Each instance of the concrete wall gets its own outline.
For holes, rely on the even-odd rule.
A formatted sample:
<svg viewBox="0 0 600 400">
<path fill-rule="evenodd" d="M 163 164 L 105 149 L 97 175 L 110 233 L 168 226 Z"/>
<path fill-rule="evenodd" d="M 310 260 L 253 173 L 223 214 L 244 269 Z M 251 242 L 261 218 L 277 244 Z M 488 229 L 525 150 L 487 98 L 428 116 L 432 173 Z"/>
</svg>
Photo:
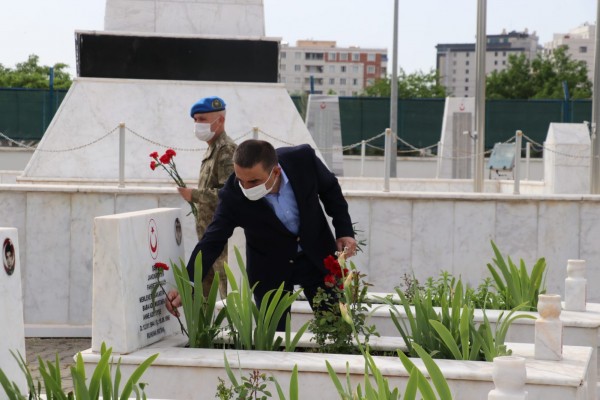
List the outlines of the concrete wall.
<svg viewBox="0 0 600 400">
<path fill-rule="evenodd" d="M 600 301 L 600 293 L 592 289 L 600 277 L 600 251 L 596 238 L 600 236 L 600 196 L 580 195 L 530 195 L 454 193 L 392 192 L 347 190 L 345 194 L 349 203 L 351 215 L 367 244 L 365 251 L 354 259 L 358 269 L 368 274 L 367 280 L 373 284 L 373 291 L 389 291 L 399 284 L 404 273 L 415 274 L 421 281 L 446 269 L 475 285 L 488 275 L 486 265 L 493 257 L 490 240 L 494 240 L 502 252 L 517 261 L 522 257 L 530 269 L 537 258 L 545 256 L 548 263 L 548 292 L 562 294 L 567 260 L 580 258 L 588 260 L 588 301 Z M 160 207 L 181 207 L 186 213 L 188 205 L 180 199 L 174 188 L 151 187 L 118 189 L 114 187 L 39 185 L 0 185 L 0 226 L 18 228 L 21 254 L 25 322 L 28 336 L 85 336 L 89 334 L 91 319 L 92 236 L 93 220 L 95 216 Z M 184 243 L 187 257 L 196 241 L 193 220 L 186 216 L 183 220 Z"/>
</svg>

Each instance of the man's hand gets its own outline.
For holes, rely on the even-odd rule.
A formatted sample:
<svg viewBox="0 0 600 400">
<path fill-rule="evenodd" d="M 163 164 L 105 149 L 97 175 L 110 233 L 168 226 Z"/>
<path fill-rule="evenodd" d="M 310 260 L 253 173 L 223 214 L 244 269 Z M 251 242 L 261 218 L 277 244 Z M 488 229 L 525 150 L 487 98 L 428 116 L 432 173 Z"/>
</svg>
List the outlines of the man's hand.
<svg viewBox="0 0 600 400">
<path fill-rule="evenodd" d="M 193 201 L 192 200 L 192 190 L 191 188 L 177 187 L 178 190 L 183 199 L 189 202 Z"/>
<path fill-rule="evenodd" d="M 345 248 L 346 252 L 346 258 L 350 258 L 356 254 L 357 244 L 356 240 L 354 238 L 350 237 L 341 237 L 336 240 L 336 242 L 337 248 L 339 252 L 343 252 Z"/>
<path fill-rule="evenodd" d="M 180 315 L 178 311 L 177 307 L 181 306 L 181 298 L 177 290 L 173 289 L 172 288 L 167 295 L 166 307 L 169 312 L 173 315 L 177 317 L 181 316 Z"/>
</svg>

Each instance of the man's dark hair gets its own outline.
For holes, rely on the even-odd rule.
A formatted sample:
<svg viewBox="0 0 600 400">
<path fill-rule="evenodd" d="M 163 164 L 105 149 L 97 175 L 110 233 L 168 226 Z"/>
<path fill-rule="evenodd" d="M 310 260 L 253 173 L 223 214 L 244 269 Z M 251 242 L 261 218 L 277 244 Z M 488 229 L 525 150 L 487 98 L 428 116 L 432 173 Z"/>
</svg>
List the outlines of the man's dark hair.
<svg viewBox="0 0 600 400">
<path fill-rule="evenodd" d="M 233 162 L 240 167 L 248 169 L 254 167 L 256 164 L 261 163 L 264 169 L 268 171 L 278 164 L 278 159 L 277 154 L 273 146 L 269 142 L 261 140 L 251 139 L 239 144 L 233 155 Z"/>
</svg>

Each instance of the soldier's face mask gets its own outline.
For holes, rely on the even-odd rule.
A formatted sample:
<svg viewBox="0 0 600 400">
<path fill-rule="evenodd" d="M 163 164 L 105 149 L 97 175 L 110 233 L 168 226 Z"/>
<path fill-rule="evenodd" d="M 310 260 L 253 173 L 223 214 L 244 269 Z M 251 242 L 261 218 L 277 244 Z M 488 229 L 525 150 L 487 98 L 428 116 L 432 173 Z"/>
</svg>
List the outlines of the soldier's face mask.
<svg viewBox="0 0 600 400">
<path fill-rule="evenodd" d="M 248 189 L 244 189 L 241 183 L 238 182 L 241 189 L 243 193 L 248 199 L 252 201 L 256 201 L 262 198 L 272 191 L 276 182 L 276 178 L 271 187 L 267 189 L 266 184 L 270 178 L 275 167 L 273 167 L 269 175 L 269 176 L 265 182 L 261 184 Z"/>
<path fill-rule="evenodd" d="M 212 125 L 218 120 L 215 120 L 210 123 L 195 123 L 194 131 L 195 135 L 199 140 L 204 141 L 208 141 L 212 139 L 215 133 L 212 130 Z"/>
</svg>

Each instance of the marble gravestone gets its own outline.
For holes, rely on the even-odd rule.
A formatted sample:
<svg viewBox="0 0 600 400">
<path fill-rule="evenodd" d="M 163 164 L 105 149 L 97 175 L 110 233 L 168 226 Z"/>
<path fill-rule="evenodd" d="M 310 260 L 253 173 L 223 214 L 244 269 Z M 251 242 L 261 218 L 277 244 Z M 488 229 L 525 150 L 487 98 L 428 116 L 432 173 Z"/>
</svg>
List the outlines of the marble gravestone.
<svg viewBox="0 0 600 400">
<path fill-rule="evenodd" d="M 94 218 L 93 293 L 92 328 L 92 350 L 99 352 L 103 342 L 116 353 L 126 354 L 151 344 L 169 335 L 180 331 L 179 322 L 166 311 L 164 292 L 159 289 L 156 294 L 155 301 L 156 308 L 152 306 L 151 292 L 158 275 L 154 266 L 158 261 L 169 265 L 170 269 L 160 278 L 166 291 L 175 288 L 171 261 L 178 263 L 184 256 L 184 250 L 181 227 L 181 213 L 179 208 L 160 208 L 98 217 Z"/>
<path fill-rule="evenodd" d="M 25 351 L 23 305 L 19 251 L 17 228 L 0 228 L 0 244 L 2 244 L 0 275 L 0 316 L 1 321 L 0 326 L 0 368 L 7 376 L 10 381 L 14 381 L 19 387 L 25 393 L 27 385 L 25 378 L 11 352 L 20 353 L 25 360 Z M 7 398 L 3 390 L 0 390 L 0 399 Z"/>
<path fill-rule="evenodd" d="M 343 176 L 343 158 L 340 115 L 339 106 L 339 98 L 336 96 L 309 94 L 306 124 L 317 146 L 321 151 L 324 161 L 331 171 L 338 176 Z"/>
<path fill-rule="evenodd" d="M 473 97 L 458 98 L 446 97 L 440 142 L 441 148 L 437 151 L 442 153 L 439 159 L 436 178 L 445 179 L 467 179 L 471 177 L 472 164 L 473 142 L 473 132 L 475 128 L 474 112 L 475 108 L 475 102 Z"/>
</svg>

